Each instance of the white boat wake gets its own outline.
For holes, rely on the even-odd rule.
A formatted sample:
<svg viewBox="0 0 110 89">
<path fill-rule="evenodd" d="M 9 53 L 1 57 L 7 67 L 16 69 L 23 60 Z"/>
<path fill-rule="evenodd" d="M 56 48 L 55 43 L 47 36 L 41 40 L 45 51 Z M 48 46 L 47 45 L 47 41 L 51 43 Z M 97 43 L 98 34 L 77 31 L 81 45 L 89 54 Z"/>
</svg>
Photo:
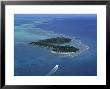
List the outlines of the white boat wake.
<svg viewBox="0 0 110 89">
<path fill-rule="evenodd" d="M 55 73 L 58 69 L 59 65 L 56 65 L 50 72 L 45 75 L 46 76 L 50 76 Z"/>
</svg>

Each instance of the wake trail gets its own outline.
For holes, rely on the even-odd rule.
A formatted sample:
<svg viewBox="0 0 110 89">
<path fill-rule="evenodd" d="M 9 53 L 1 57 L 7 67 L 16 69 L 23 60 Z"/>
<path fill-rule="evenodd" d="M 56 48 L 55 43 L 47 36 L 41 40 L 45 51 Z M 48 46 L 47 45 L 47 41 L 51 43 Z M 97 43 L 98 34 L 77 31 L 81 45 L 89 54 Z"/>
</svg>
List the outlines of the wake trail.
<svg viewBox="0 0 110 89">
<path fill-rule="evenodd" d="M 58 69 L 59 65 L 56 65 L 50 72 L 45 75 L 46 76 L 50 76 L 55 73 Z"/>
</svg>

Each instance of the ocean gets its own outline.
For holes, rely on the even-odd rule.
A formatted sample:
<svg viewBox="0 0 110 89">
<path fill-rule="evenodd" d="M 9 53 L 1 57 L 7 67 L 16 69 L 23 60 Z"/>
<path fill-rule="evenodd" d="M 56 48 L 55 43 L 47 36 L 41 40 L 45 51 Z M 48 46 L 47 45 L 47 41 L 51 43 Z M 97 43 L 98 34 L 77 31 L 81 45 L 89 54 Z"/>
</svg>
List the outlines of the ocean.
<svg viewBox="0 0 110 89">
<path fill-rule="evenodd" d="M 97 15 L 95 14 L 15 14 L 14 17 L 14 75 L 17 76 L 97 76 Z M 45 39 L 56 37 L 60 37 L 61 36 L 68 37 L 72 39 L 73 39 L 75 46 L 80 46 L 82 50 L 80 54 L 76 55 L 63 55 L 52 53 L 51 52 L 51 51 L 45 48 L 32 45 L 28 44 L 31 42 L 40 40 Z M 77 45 L 76 43 L 77 41 Z M 57 64 L 57 68 L 56 66 Z"/>
</svg>

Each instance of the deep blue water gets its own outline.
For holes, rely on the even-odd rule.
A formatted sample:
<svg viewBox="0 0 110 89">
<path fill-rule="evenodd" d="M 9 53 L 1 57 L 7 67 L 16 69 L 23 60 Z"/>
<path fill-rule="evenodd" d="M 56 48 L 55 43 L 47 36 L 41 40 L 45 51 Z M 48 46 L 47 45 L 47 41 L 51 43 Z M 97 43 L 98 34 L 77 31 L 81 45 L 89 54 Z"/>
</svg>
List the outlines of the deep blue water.
<svg viewBox="0 0 110 89">
<path fill-rule="evenodd" d="M 44 76 L 49 72 L 50 72 L 52 68 L 56 65 L 59 65 L 59 67 L 56 72 L 51 75 L 54 76 L 96 76 L 97 74 L 97 15 L 95 14 L 49 14 L 41 14 L 37 15 L 25 14 L 15 14 L 14 17 L 15 25 L 14 32 L 15 30 L 14 37 L 15 35 L 14 46 L 14 75 L 17 76 Z M 47 49 L 31 45 L 27 44 L 30 42 L 35 41 L 38 39 L 44 39 L 48 38 L 48 33 L 50 37 L 54 33 L 58 34 L 63 34 L 67 36 L 72 36 L 79 40 L 81 40 L 82 43 L 90 47 L 89 48 L 89 49 L 83 53 L 75 57 L 60 57 L 59 55 L 55 54 L 53 54 Z M 51 34 L 49 34 L 49 33 L 50 31 L 55 32 Z"/>
</svg>

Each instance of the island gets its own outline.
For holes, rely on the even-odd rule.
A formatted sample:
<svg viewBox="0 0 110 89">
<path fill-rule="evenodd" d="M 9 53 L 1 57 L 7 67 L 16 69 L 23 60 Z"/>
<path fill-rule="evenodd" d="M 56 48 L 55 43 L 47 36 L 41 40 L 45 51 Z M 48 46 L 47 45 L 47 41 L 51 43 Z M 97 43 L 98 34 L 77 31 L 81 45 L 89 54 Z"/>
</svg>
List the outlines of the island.
<svg viewBox="0 0 110 89">
<path fill-rule="evenodd" d="M 41 40 L 37 40 L 39 41 L 28 43 L 31 44 L 36 45 L 42 47 L 48 48 L 53 52 L 60 53 L 58 52 L 63 53 L 61 52 L 66 53 L 71 52 L 75 52 L 79 51 L 79 48 L 77 48 L 73 46 L 72 46 L 68 44 L 72 41 L 71 40 L 70 38 L 60 37 L 54 37 L 56 38 L 52 38 Z"/>
</svg>

